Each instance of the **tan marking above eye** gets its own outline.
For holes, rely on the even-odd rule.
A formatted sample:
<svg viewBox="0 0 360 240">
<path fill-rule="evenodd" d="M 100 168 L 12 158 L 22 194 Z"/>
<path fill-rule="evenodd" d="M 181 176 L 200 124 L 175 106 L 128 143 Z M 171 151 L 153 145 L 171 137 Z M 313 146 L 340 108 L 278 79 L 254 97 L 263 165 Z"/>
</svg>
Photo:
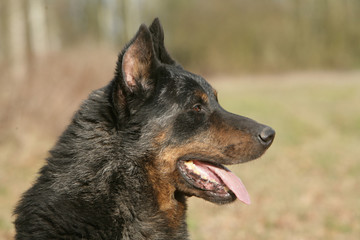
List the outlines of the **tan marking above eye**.
<svg viewBox="0 0 360 240">
<path fill-rule="evenodd" d="M 218 100 L 218 92 L 214 89 L 213 88 L 213 92 L 215 96 L 216 100 L 217 102 Z"/>
<path fill-rule="evenodd" d="M 198 90 L 196 90 L 194 94 L 199 97 L 200 97 L 203 102 L 206 103 L 208 102 L 208 96 L 205 92 Z"/>
</svg>

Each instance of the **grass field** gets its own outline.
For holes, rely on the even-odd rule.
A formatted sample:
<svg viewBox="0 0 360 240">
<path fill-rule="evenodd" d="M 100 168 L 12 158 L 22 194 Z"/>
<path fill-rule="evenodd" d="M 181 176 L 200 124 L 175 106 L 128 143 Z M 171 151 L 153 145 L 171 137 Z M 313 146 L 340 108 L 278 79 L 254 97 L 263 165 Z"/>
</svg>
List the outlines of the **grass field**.
<svg viewBox="0 0 360 240">
<path fill-rule="evenodd" d="M 227 110 L 250 117 L 273 127 L 277 132 L 274 144 L 261 159 L 242 165 L 229 167 L 243 179 L 252 199 L 252 204 L 247 206 L 238 202 L 224 206 L 218 206 L 193 197 L 189 202 L 188 223 L 192 239 L 251 239 L 345 239 L 354 240 L 360 237 L 360 72 L 342 73 L 325 72 L 231 77 L 213 77 L 209 79 L 219 93 L 220 102 Z M 11 213 L 21 193 L 31 185 L 49 150 L 69 121 L 74 111 L 91 90 L 103 86 L 111 77 L 116 56 L 104 53 L 95 59 L 90 57 L 79 61 L 78 56 L 90 56 L 85 52 L 65 55 L 60 58 L 49 58 L 46 62 L 33 67 L 26 79 L 14 79 L 4 71 L 0 74 L 0 104 L 1 108 L 0 143 L 0 239 L 12 239 L 14 232 Z"/>
</svg>

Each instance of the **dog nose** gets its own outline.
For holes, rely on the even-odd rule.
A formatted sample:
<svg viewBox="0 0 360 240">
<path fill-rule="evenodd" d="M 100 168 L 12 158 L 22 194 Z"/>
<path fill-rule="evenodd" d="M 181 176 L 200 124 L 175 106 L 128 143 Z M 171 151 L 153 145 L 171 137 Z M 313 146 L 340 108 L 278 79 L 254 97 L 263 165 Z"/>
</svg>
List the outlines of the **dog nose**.
<svg viewBox="0 0 360 240">
<path fill-rule="evenodd" d="M 271 142 L 272 143 L 275 136 L 275 131 L 270 127 L 265 127 L 258 136 L 260 142 L 265 146 L 270 146 Z"/>
</svg>

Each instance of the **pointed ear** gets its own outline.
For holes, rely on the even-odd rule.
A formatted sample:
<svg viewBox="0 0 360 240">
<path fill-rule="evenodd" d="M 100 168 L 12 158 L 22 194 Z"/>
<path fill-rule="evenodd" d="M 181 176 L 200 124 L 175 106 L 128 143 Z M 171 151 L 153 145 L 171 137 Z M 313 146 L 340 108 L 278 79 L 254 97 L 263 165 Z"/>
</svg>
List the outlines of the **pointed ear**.
<svg viewBox="0 0 360 240">
<path fill-rule="evenodd" d="M 167 51 L 164 45 L 164 32 L 160 22 L 158 18 L 155 18 L 151 25 L 149 27 L 153 40 L 155 53 L 157 58 L 163 63 L 173 65 L 177 64 L 176 63 L 170 56 Z"/>
<path fill-rule="evenodd" d="M 154 51 L 151 33 L 145 25 L 141 25 L 137 33 L 134 38 L 127 47 L 122 55 L 121 66 L 118 66 L 118 73 L 121 68 L 122 79 L 126 89 L 132 92 L 139 90 L 147 90 L 152 87 L 152 81 L 149 79 L 150 77 L 151 70 L 156 67 L 157 62 Z"/>
</svg>

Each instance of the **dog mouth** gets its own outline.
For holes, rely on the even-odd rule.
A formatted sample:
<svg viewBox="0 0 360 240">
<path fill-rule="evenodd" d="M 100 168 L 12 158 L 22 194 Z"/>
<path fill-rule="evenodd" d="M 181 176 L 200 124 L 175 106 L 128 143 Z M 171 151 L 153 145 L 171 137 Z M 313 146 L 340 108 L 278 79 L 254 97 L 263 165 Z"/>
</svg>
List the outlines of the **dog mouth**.
<svg viewBox="0 0 360 240">
<path fill-rule="evenodd" d="M 250 204 L 250 198 L 248 193 L 244 185 L 240 179 L 233 173 L 228 169 L 222 165 L 198 160 L 182 160 L 178 162 L 178 167 L 185 181 L 193 187 L 204 192 L 219 198 L 230 198 L 234 195 L 241 201 L 246 204 Z"/>
</svg>

